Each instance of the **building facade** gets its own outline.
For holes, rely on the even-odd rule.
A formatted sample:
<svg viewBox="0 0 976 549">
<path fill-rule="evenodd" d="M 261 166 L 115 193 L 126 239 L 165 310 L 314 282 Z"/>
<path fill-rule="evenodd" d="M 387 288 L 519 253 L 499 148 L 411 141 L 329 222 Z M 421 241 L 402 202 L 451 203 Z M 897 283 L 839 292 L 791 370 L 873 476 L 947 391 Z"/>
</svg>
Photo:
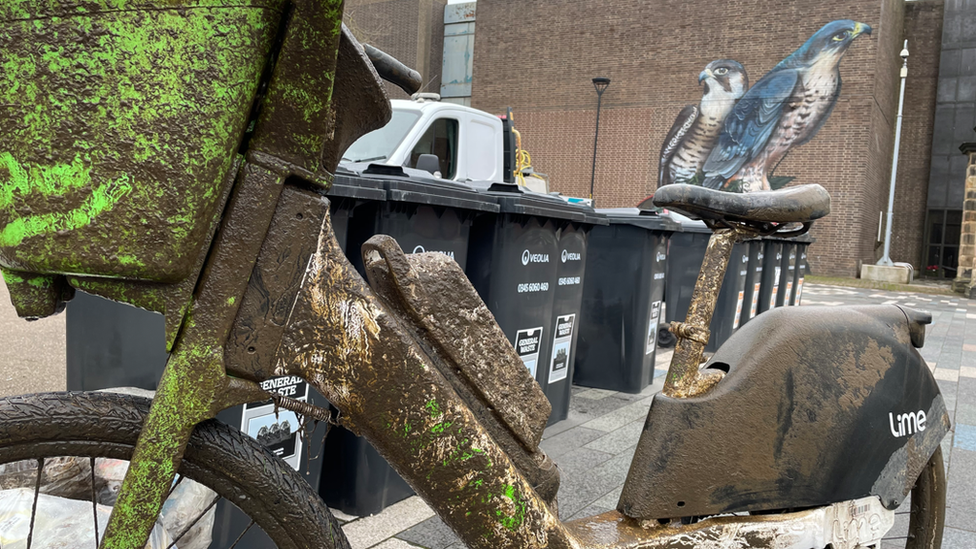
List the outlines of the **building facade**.
<svg viewBox="0 0 976 549">
<path fill-rule="evenodd" d="M 891 258 L 912 263 L 918 272 L 954 277 L 948 266 L 958 252 L 950 232 L 958 236 L 967 159 L 957 149 L 963 141 L 972 141 L 976 99 L 976 1 L 972 0 L 827 0 L 817 3 L 771 0 L 743 0 L 734 3 L 663 0 L 609 0 L 597 3 L 574 0 L 491 0 L 477 3 L 477 31 L 474 37 L 471 106 L 500 114 L 509 106 L 536 169 L 549 175 L 552 189 L 574 197 L 589 195 L 597 99 L 591 78 L 601 76 L 612 79 L 602 99 L 594 191 L 597 207 L 632 206 L 656 190 L 661 143 L 681 109 L 702 99 L 697 75 L 714 59 L 735 59 L 746 68 L 753 84 L 828 21 L 850 19 L 871 25 L 873 32 L 856 40 L 840 63 L 842 90 L 831 116 L 812 141 L 791 150 L 774 174 L 794 178 L 791 184 L 819 183 L 831 193 L 833 214 L 815 224 L 809 260 L 814 273 L 855 277 L 862 262 L 875 262 L 880 255 L 891 170 L 903 39 L 907 39 L 910 56 L 894 213 Z"/>
</svg>

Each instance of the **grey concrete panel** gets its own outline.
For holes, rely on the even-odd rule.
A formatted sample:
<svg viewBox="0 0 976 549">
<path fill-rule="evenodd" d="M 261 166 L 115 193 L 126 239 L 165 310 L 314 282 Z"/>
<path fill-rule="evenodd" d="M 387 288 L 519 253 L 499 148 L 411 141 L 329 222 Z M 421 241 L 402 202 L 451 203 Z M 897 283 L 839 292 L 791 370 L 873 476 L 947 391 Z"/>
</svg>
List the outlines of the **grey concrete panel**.
<svg viewBox="0 0 976 549">
<path fill-rule="evenodd" d="M 950 158 L 950 171 L 948 181 L 948 190 L 946 199 L 947 203 L 946 207 L 962 209 L 965 192 L 965 176 L 968 163 L 968 159 L 961 154 Z"/>
<path fill-rule="evenodd" d="M 941 104 L 936 106 L 936 111 L 934 120 L 933 145 L 933 155 L 943 155 L 958 154 L 958 144 L 953 139 L 953 129 L 956 115 L 954 105 L 950 104 Z"/>
<path fill-rule="evenodd" d="M 950 156 L 946 155 L 933 155 L 931 162 L 930 176 L 927 201 L 929 209 L 938 209 L 945 208 L 949 176 Z"/>
<path fill-rule="evenodd" d="M 937 102 L 939 103 L 952 102 L 956 100 L 956 93 L 958 77 L 940 77 L 939 79 L 937 91 Z"/>
<path fill-rule="evenodd" d="M 939 74 L 944 77 L 956 77 L 965 73 L 961 72 L 962 54 L 962 50 L 943 50 L 940 57 Z"/>
<path fill-rule="evenodd" d="M 961 76 L 958 78 L 957 93 L 957 101 L 966 101 L 971 102 L 976 101 L 976 76 Z"/>
</svg>

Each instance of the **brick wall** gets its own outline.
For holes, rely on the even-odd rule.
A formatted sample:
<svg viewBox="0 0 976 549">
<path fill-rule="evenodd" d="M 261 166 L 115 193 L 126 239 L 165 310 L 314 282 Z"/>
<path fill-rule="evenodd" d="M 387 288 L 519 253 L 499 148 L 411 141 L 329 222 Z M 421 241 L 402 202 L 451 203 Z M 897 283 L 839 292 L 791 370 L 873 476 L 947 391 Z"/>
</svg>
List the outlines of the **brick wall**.
<svg viewBox="0 0 976 549">
<path fill-rule="evenodd" d="M 891 256 L 894 261 L 904 261 L 912 263 L 918 273 L 924 272 L 923 258 L 925 227 L 925 204 L 927 199 L 940 58 L 944 4 L 943 0 L 928 0 L 906 3 L 904 38 L 909 40 L 909 75 L 906 81 L 905 103 L 892 230 Z"/>
<path fill-rule="evenodd" d="M 819 240 L 810 250 L 812 269 L 818 273 L 854 276 L 859 261 L 875 260 L 879 211 L 886 208 L 897 98 L 899 57 L 905 22 L 905 4 L 900 0 L 798 2 L 773 0 L 744 0 L 732 3 L 625 0 L 582 2 L 571 0 L 499 0 L 479 4 L 475 51 L 472 106 L 497 113 L 510 105 L 536 170 L 550 174 L 553 189 L 573 196 L 586 196 L 589 191 L 596 99 L 590 78 L 605 75 L 613 80 L 603 97 L 595 192 L 599 207 L 631 206 L 655 189 L 660 144 L 680 109 L 701 99 L 697 75 L 710 60 L 734 58 L 746 67 L 752 84 L 829 20 L 847 18 L 871 24 L 874 35 L 858 38 L 841 63 L 842 97 L 826 125 L 813 141 L 792 151 L 775 173 L 797 177 L 795 183 L 818 183 L 825 186 L 833 196 L 833 214 L 815 225 L 814 236 Z M 938 40 L 936 8 L 923 1 L 909 10 L 909 26 L 916 35 Z M 924 115 L 912 120 L 915 135 L 923 133 Z M 923 101 L 927 92 L 921 84 L 914 93 Z M 899 205 L 909 205 L 912 197 L 904 197 Z"/>
<path fill-rule="evenodd" d="M 446 0 L 346 0 L 344 20 L 358 40 L 372 45 L 388 53 L 407 65 L 419 71 L 423 77 L 425 84 L 423 91 L 436 92 L 440 90 L 440 75 L 442 67 L 443 37 L 444 32 L 443 15 Z M 391 99 L 405 99 L 409 96 L 393 84 L 386 83 L 386 89 Z"/>
</svg>

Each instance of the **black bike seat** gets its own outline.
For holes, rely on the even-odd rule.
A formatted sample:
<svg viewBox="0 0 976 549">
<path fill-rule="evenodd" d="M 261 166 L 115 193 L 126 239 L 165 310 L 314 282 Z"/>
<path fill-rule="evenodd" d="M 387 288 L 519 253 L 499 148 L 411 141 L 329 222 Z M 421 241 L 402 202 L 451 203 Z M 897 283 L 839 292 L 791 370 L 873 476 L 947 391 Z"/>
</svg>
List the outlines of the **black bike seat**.
<svg viewBox="0 0 976 549">
<path fill-rule="evenodd" d="M 715 190 L 699 186 L 683 184 L 671 184 L 659 188 L 653 196 L 653 205 L 674 210 L 696 219 L 719 221 L 774 223 L 806 223 L 826 216 L 830 211 L 830 196 L 824 188 L 816 184 L 809 184 L 773 191 L 761 191 L 746 193 L 737 193 Z"/>
</svg>

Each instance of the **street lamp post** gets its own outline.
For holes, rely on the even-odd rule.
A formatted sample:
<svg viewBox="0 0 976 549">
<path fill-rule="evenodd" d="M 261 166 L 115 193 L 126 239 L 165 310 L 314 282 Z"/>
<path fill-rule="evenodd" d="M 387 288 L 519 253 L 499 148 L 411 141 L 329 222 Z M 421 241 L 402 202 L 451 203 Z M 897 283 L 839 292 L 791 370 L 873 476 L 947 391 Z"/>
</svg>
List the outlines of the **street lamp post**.
<svg viewBox="0 0 976 549">
<path fill-rule="evenodd" d="M 899 156 L 905 89 L 907 74 L 907 61 L 909 54 L 907 47 L 907 40 L 905 40 L 903 50 L 899 53 L 903 60 L 903 65 L 900 70 L 900 93 L 896 124 L 896 128 L 889 194 L 883 257 L 875 265 L 882 266 L 894 266 L 890 257 L 890 250 L 892 227 L 893 208 L 895 195 L 897 167 Z"/>
<path fill-rule="evenodd" d="M 600 113 L 602 102 L 602 97 L 603 93 L 610 84 L 610 79 L 605 77 L 594 77 L 592 81 L 598 95 L 598 104 L 596 118 L 596 127 L 594 141 L 594 148 L 591 175 L 591 183 L 589 197 L 592 203 L 595 177 L 595 171 L 597 148 L 599 129 Z"/>
</svg>

